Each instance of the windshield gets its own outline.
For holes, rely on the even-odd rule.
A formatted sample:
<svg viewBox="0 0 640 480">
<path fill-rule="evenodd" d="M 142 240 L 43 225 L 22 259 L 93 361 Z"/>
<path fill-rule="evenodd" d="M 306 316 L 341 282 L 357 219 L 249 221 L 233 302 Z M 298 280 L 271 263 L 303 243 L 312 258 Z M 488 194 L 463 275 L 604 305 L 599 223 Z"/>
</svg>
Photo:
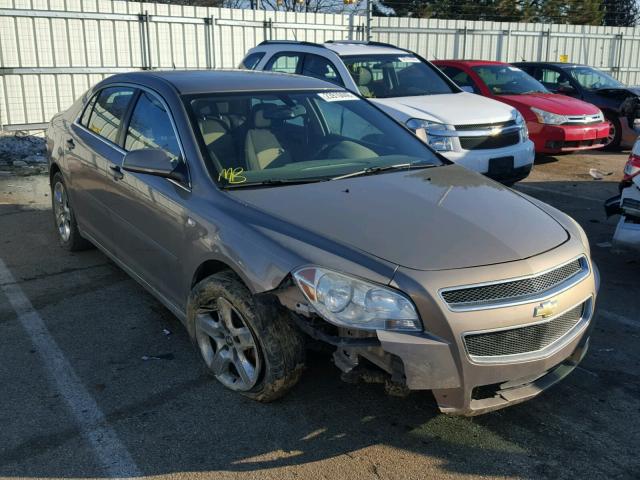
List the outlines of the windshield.
<svg viewBox="0 0 640 480">
<path fill-rule="evenodd" d="M 568 69 L 568 70 L 571 75 L 583 88 L 588 89 L 617 88 L 625 86 L 622 83 L 605 73 L 589 67 L 576 67 Z"/>
<path fill-rule="evenodd" d="M 408 53 L 399 55 L 366 55 L 341 57 L 363 97 L 371 98 L 382 98 L 458 93 L 442 76 L 436 69 L 413 55 Z"/>
<path fill-rule="evenodd" d="M 408 168 L 443 164 L 438 156 L 411 133 L 369 103 L 346 91 L 315 91 L 292 93 L 279 92 L 267 93 L 198 95 L 186 98 L 193 126 L 212 172 L 221 185 L 235 187 L 257 184 L 270 184 L 327 180 L 367 169 L 382 171 L 383 167 L 402 166 Z"/>
<path fill-rule="evenodd" d="M 548 90 L 539 82 L 523 71 L 515 67 L 508 65 L 485 65 L 473 67 L 473 69 L 480 77 L 493 94 L 498 95 L 516 95 L 534 93 L 548 93 Z"/>
</svg>

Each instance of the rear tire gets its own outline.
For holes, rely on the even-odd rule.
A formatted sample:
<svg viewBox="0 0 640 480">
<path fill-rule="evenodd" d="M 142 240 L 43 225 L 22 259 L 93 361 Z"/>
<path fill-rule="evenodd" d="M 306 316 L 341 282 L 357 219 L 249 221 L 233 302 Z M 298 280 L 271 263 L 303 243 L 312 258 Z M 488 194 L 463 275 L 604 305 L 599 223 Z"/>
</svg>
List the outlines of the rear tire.
<svg viewBox="0 0 640 480">
<path fill-rule="evenodd" d="M 67 250 L 72 252 L 84 250 L 93 247 L 89 241 L 82 237 L 79 231 L 74 211 L 71 205 L 64 179 L 61 173 L 57 172 L 53 177 L 51 183 L 51 189 L 52 207 L 54 218 L 54 224 L 60 245 Z"/>
<path fill-rule="evenodd" d="M 608 142 L 604 147 L 605 151 L 606 150 L 612 151 L 620 149 L 621 138 L 622 134 L 622 129 L 621 125 L 620 120 L 617 116 L 613 114 L 607 113 L 604 118 L 609 122 L 610 128 L 610 133 L 608 138 Z"/>
<path fill-rule="evenodd" d="M 304 368 L 305 344 L 303 335 L 289 320 L 288 313 L 272 299 L 265 299 L 254 297 L 240 279 L 232 271 L 223 271 L 210 276 L 195 285 L 189 297 L 187 311 L 187 328 L 209 373 L 226 387 L 256 401 L 269 402 L 281 397 L 299 381 Z"/>
</svg>

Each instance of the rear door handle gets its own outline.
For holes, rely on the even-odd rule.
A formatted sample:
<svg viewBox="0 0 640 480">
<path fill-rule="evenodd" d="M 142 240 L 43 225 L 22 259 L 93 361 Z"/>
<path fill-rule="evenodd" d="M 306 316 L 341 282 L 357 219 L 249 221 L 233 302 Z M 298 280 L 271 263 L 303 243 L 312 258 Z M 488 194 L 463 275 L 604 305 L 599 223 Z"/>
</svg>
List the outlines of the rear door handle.
<svg viewBox="0 0 640 480">
<path fill-rule="evenodd" d="M 121 180 L 124 176 L 123 172 L 120 166 L 118 165 L 110 165 L 110 171 L 111 169 L 113 175 L 113 179 L 116 181 Z"/>
<path fill-rule="evenodd" d="M 75 144 L 73 140 L 73 139 L 70 138 L 66 140 L 66 145 L 68 150 L 72 150 L 75 148 Z"/>
</svg>

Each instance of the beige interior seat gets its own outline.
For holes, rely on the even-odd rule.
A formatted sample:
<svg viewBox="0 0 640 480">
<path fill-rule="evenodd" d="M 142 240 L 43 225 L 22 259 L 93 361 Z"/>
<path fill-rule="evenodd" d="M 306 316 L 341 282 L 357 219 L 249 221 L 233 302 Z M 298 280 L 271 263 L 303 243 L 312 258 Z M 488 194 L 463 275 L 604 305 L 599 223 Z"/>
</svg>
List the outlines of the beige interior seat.
<svg viewBox="0 0 640 480">
<path fill-rule="evenodd" d="M 199 125 L 202 133 L 203 138 L 209 152 L 213 154 L 214 158 L 218 160 L 223 168 L 242 166 L 236 153 L 233 137 L 229 132 L 227 126 L 222 120 L 211 118 L 204 118 L 199 121 Z"/>
<path fill-rule="evenodd" d="M 265 110 L 277 108 L 273 105 L 267 104 L 256 106 L 253 112 L 252 127 L 247 131 L 245 143 L 245 159 L 249 170 L 260 170 L 282 164 L 290 163 L 291 159 L 290 154 L 285 149 L 271 129 L 273 121 L 265 116 Z"/>
<path fill-rule="evenodd" d="M 357 67 L 353 73 L 353 77 L 356 84 L 362 96 L 367 97 L 372 97 L 373 93 L 370 86 L 373 80 L 373 75 L 370 69 L 363 67 Z"/>
</svg>

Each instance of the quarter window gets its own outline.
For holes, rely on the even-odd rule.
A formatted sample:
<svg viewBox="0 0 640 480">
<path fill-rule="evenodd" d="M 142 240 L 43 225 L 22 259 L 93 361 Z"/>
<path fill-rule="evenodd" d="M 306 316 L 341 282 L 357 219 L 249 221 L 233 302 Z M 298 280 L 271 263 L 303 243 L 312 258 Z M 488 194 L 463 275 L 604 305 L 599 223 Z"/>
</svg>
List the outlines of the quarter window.
<svg viewBox="0 0 640 480">
<path fill-rule="evenodd" d="M 264 56 L 266 54 L 263 52 L 255 52 L 257 53 L 252 53 L 246 56 L 244 60 L 241 63 L 239 67 L 241 69 L 253 70 Z"/>
<path fill-rule="evenodd" d="M 265 70 L 269 70 L 277 72 L 295 74 L 299 72 L 299 66 L 302 58 L 302 54 L 294 53 L 282 53 L 276 55 L 270 59 L 265 68 Z"/>
<path fill-rule="evenodd" d="M 94 95 L 87 104 L 84 111 L 80 121 L 80 124 L 86 127 L 88 126 L 89 118 L 91 114 L 97 98 L 97 95 Z"/>
<path fill-rule="evenodd" d="M 159 100 L 146 92 L 142 92 L 132 114 L 127 131 L 125 142 L 125 149 L 129 151 L 143 149 L 162 149 L 176 163 L 182 161 L 178 142 L 169 115 Z"/>
<path fill-rule="evenodd" d="M 334 65 L 327 59 L 318 55 L 308 54 L 305 57 L 302 73 L 303 75 L 320 79 L 342 86 L 343 84 Z"/>
<path fill-rule="evenodd" d="M 98 95 L 88 123 L 88 129 L 113 143 L 117 143 L 117 137 L 120 125 L 135 91 L 131 88 L 115 87 L 110 87 L 102 90 Z"/>
</svg>

